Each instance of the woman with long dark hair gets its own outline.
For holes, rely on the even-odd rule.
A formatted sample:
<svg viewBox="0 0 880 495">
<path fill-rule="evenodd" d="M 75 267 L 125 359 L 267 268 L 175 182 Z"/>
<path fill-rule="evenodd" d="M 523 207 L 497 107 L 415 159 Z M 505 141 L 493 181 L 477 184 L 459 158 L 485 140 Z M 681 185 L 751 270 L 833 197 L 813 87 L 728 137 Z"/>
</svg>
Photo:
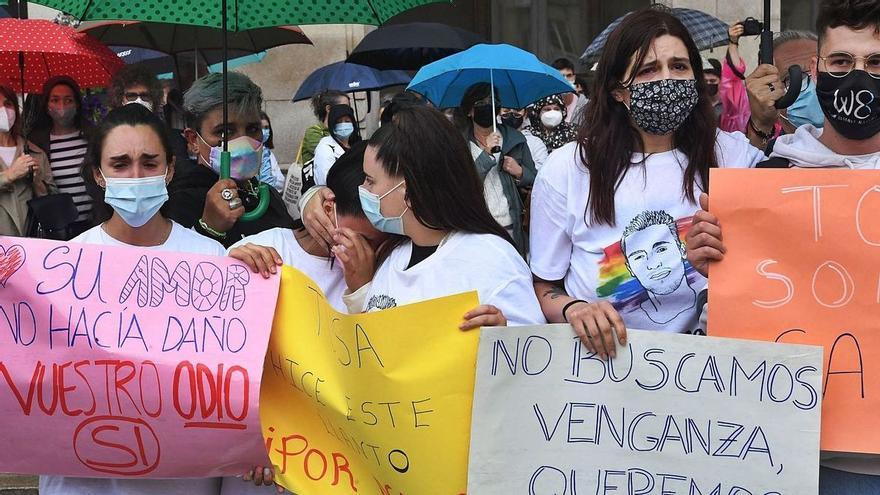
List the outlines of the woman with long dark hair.
<svg viewBox="0 0 880 495">
<path fill-rule="evenodd" d="M 563 146 L 549 158 L 539 173 L 532 196 L 531 225 L 531 266 L 535 279 L 535 289 L 549 322 L 570 322 L 589 349 L 603 357 L 616 356 L 614 337 L 623 345 L 627 327 L 672 332 L 690 332 L 697 328 L 697 295 L 707 283 L 687 262 L 683 238 L 698 207 L 699 192 L 708 190 L 709 170 L 715 167 L 751 167 L 761 160 L 762 154 L 739 133 L 720 132 L 702 74 L 700 54 L 685 26 L 665 9 L 653 7 L 631 13 L 609 37 L 599 61 L 595 84 L 577 142 Z"/>
<path fill-rule="evenodd" d="M 465 315 L 462 329 L 511 324 L 533 324 L 545 322 L 532 287 L 528 267 L 518 253 L 510 236 L 491 215 L 484 199 L 483 189 L 464 139 L 441 112 L 425 107 L 418 106 L 398 110 L 392 122 L 380 128 L 369 141 L 364 158 L 365 181 L 360 191 L 363 211 L 378 230 L 407 237 L 406 241 L 394 249 L 377 271 L 367 290 L 364 311 L 383 309 L 472 290 L 478 291 L 482 305 Z"/>
<path fill-rule="evenodd" d="M 78 216 L 75 223 L 69 227 L 70 234 L 74 236 L 84 231 L 92 225 L 89 217 L 92 209 L 92 203 L 79 172 L 82 165 L 92 127 L 87 122 L 85 117 L 81 90 L 74 80 L 64 75 L 48 80 L 44 85 L 41 100 L 41 106 L 32 130 L 28 137 L 41 149 L 48 153 L 52 177 L 60 193 L 70 193 L 78 211 Z"/>
</svg>

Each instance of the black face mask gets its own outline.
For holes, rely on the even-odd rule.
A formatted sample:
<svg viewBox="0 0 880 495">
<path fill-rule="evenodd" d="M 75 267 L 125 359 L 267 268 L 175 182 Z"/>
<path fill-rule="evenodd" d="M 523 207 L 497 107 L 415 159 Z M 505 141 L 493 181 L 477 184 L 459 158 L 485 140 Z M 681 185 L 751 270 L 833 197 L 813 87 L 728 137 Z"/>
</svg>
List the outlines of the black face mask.
<svg viewBox="0 0 880 495">
<path fill-rule="evenodd" d="M 880 80 L 875 79 L 866 72 L 861 70 L 854 70 L 842 78 L 837 78 L 828 73 L 819 72 L 816 91 L 820 106 L 833 128 L 845 138 L 855 140 L 864 140 L 875 136 L 880 130 L 880 101 L 878 97 L 880 93 Z"/>
<path fill-rule="evenodd" d="M 489 104 L 484 105 L 474 106 L 473 111 L 473 122 L 483 128 L 492 128 L 495 117 L 492 110 L 492 106 Z"/>
<path fill-rule="evenodd" d="M 523 116 L 517 114 L 512 112 L 504 113 L 500 115 L 502 123 L 507 126 L 519 129 L 522 124 L 524 120 Z"/>
<path fill-rule="evenodd" d="M 719 90 L 719 85 L 717 84 L 709 84 L 707 85 L 708 93 L 710 96 L 715 96 L 718 94 Z"/>
</svg>

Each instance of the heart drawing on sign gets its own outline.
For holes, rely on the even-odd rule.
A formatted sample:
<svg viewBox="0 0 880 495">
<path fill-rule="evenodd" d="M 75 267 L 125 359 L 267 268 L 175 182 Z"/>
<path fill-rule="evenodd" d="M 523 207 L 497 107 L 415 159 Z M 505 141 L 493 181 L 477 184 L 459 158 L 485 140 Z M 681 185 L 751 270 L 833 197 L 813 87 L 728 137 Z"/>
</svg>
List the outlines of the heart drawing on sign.
<svg viewBox="0 0 880 495">
<path fill-rule="evenodd" d="M 23 265 L 26 259 L 26 253 L 24 248 L 20 245 L 14 245 L 6 248 L 0 244 L 0 288 L 5 288 L 6 284 L 10 277 L 16 273 Z"/>
</svg>

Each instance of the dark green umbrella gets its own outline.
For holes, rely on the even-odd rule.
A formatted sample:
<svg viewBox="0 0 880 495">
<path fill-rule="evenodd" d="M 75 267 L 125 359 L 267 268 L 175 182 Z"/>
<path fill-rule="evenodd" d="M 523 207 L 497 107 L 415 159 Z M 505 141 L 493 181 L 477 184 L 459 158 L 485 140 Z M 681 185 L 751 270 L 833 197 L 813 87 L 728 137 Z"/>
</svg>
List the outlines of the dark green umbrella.
<svg viewBox="0 0 880 495">
<path fill-rule="evenodd" d="M 34 0 L 33 2 L 57 9 L 83 20 L 118 20 L 145 21 L 204 26 L 223 28 L 222 12 L 226 10 L 228 30 L 234 32 L 251 29 L 289 25 L 324 24 L 357 24 L 380 25 L 399 13 L 426 4 L 441 2 L 445 0 L 239 0 L 229 2 L 228 8 L 222 9 L 222 0 L 143 0 L 130 2 L 117 0 Z"/>
<path fill-rule="evenodd" d="M 218 28 L 226 32 L 235 32 L 252 29 L 291 25 L 324 24 L 357 24 L 380 25 L 395 15 L 419 6 L 434 3 L 451 3 L 451 0 L 234 0 L 230 2 L 226 0 L 141 0 L 134 2 L 115 0 L 32 0 L 36 3 L 60 10 L 83 21 L 113 20 L 140 21 L 202 26 Z M 260 184 L 260 203 L 257 208 L 241 217 L 243 221 L 256 220 L 268 209 L 269 197 L 268 186 Z M 221 178 L 228 178 L 230 160 L 227 138 L 224 138 L 221 160 Z M 223 121 L 228 121 L 226 66 L 227 57 L 223 56 Z M 227 41 L 224 35 L 223 52 L 227 53 Z"/>
</svg>

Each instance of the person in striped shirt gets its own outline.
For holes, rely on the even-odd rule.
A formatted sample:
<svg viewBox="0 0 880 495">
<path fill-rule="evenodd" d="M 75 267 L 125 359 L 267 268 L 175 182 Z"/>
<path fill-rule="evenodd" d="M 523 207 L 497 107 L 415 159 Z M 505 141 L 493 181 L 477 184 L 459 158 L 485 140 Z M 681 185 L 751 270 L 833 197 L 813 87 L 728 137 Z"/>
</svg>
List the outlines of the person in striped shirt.
<svg viewBox="0 0 880 495">
<path fill-rule="evenodd" d="M 78 215 L 74 224 L 69 227 L 69 235 L 75 236 L 91 227 L 92 200 L 88 194 L 80 172 L 87 146 L 90 127 L 85 120 L 82 107 L 82 96 L 79 86 L 69 77 L 61 76 L 50 79 L 44 86 L 42 104 L 31 134 L 31 140 L 48 153 L 52 177 L 60 193 L 67 193 L 71 195 L 78 211 Z"/>
</svg>

